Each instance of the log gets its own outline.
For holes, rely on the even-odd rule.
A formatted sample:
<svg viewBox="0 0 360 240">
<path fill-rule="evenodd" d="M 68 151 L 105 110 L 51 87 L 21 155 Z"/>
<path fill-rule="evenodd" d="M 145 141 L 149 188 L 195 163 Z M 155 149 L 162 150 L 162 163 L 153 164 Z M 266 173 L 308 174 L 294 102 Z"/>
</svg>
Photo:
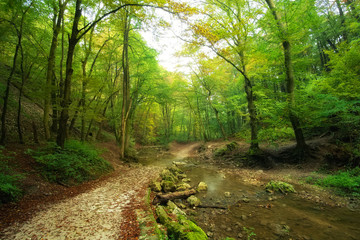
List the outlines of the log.
<svg viewBox="0 0 360 240">
<path fill-rule="evenodd" d="M 192 195 L 196 194 L 197 191 L 194 189 L 190 189 L 190 190 L 175 192 L 164 194 L 157 194 L 153 201 L 153 204 L 159 204 L 157 203 L 163 204 L 170 200 L 177 199 L 184 199 Z"/>
</svg>

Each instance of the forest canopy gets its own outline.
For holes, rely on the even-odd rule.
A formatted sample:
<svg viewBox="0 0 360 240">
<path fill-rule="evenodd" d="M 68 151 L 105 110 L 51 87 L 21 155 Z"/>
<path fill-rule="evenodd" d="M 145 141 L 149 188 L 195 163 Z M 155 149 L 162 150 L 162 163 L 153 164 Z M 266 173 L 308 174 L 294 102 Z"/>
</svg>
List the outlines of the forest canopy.
<svg viewBox="0 0 360 240">
<path fill-rule="evenodd" d="M 62 148 L 68 138 L 78 138 L 83 142 L 112 136 L 120 146 L 122 158 L 131 156 L 134 144 L 165 144 L 175 140 L 180 142 L 235 138 L 244 139 L 250 143 L 250 152 L 258 152 L 260 143 L 275 144 L 287 140 L 296 140 L 296 152 L 300 157 L 306 154 L 308 146 L 304 140 L 323 135 L 333 135 L 347 148 L 351 149 L 352 159 L 359 159 L 360 153 L 360 1 L 346 0 L 248 0 L 205 0 L 200 3 L 171 0 L 119 1 L 69 0 L 5 0 L 0 2 L 0 43 L 1 145 L 11 141 L 25 142 L 34 141 L 24 133 L 29 126 L 25 123 L 30 121 L 40 140 L 55 141 Z M 190 57 L 189 72 L 170 72 L 159 64 L 157 51 L 149 46 L 141 33 L 144 28 L 167 29 L 173 23 L 157 15 L 157 11 L 162 11 L 176 18 L 188 27 L 180 37 L 186 44 L 178 55 Z M 41 121 L 34 121 L 24 108 L 29 101 L 39 108 Z"/>
</svg>

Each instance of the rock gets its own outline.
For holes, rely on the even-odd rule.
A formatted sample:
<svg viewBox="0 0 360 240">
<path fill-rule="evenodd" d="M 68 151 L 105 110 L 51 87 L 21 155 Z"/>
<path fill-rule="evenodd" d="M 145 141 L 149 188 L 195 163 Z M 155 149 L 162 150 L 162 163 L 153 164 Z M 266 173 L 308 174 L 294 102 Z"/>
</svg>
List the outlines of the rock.
<svg viewBox="0 0 360 240">
<path fill-rule="evenodd" d="M 232 230 L 232 229 L 228 227 L 229 228 L 226 228 L 227 233 L 228 232 L 231 232 Z"/>
<path fill-rule="evenodd" d="M 162 182 L 161 180 L 161 185 L 162 189 L 165 193 L 170 192 L 172 192 L 176 190 L 176 186 L 175 186 L 174 182 L 170 181 L 163 180 Z"/>
<path fill-rule="evenodd" d="M 290 228 L 288 225 L 275 224 L 271 224 L 271 227 L 275 235 L 282 236 L 287 236 L 289 234 Z"/>
<path fill-rule="evenodd" d="M 249 203 L 251 201 L 247 198 L 243 198 L 242 201 L 245 203 Z"/>
<path fill-rule="evenodd" d="M 177 216 L 181 215 L 186 216 L 186 213 L 179 208 L 176 204 L 171 201 L 168 201 L 167 205 L 169 209 L 172 213 L 173 214 Z"/>
<path fill-rule="evenodd" d="M 196 206 L 195 207 L 200 205 L 201 203 L 200 199 L 193 195 L 191 196 L 188 198 L 187 197 L 187 201 L 191 207 L 192 207 Z"/>
<path fill-rule="evenodd" d="M 173 164 L 176 166 L 183 166 L 187 164 L 188 163 L 184 162 L 173 161 Z"/>
<path fill-rule="evenodd" d="M 178 173 L 180 174 L 176 174 L 177 178 L 179 179 L 183 179 L 187 178 L 187 175 L 185 174 Z"/>
<path fill-rule="evenodd" d="M 231 198 L 231 193 L 229 192 L 225 192 L 224 195 L 226 198 Z"/>
<path fill-rule="evenodd" d="M 214 232 L 208 232 L 206 233 L 208 237 L 212 238 L 214 234 L 212 233 Z"/>
<path fill-rule="evenodd" d="M 292 193 L 296 192 L 294 188 L 291 184 L 285 182 L 279 181 L 271 181 L 266 185 L 265 189 L 268 191 L 277 191 L 285 194 L 286 193 Z"/>
<path fill-rule="evenodd" d="M 206 183 L 204 182 L 200 182 L 197 188 L 197 191 L 200 191 L 198 192 L 203 191 L 207 191 L 208 187 Z"/>
<path fill-rule="evenodd" d="M 173 202 L 170 200 L 167 202 L 167 205 L 170 211 L 175 210 L 173 209 L 177 208 L 177 205 Z"/>
<path fill-rule="evenodd" d="M 241 233 L 240 233 L 237 235 L 239 239 L 242 239 L 244 235 Z"/>
<path fill-rule="evenodd" d="M 162 189 L 161 184 L 161 183 L 156 181 L 152 181 L 150 184 L 150 187 L 152 191 L 157 192 L 161 192 Z"/>
<path fill-rule="evenodd" d="M 177 178 L 170 170 L 166 169 L 164 169 L 161 173 L 160 175 L 162 179 L 162 180 L 169 181 L 173 182 L 174 183 L 179 180 Z"/>
<path fill-rule="evenodd" d="M 247 220 L 247 216 L 245 215 L 241 215 L 240 219 L 241 217 L 241 220 L 246 221 Z"/>
<path fill-rule="evenodd" d="M 184 191 L 191 188 L 191 186 L 187 183 L 180 183 L 180 184 L 176 186 L 176 191 Z"/>
<path fill-rule="evenodd" d="M 168 168 L 168 169 L 171 173 L 175 175 L 182 174 L 184 173 L 181 169 L 176 166 L 172 166 Z"/>
<path fill-rule="evenodd" d="M 184 178 L 183 177 L 182 182 L 190 182 L 192 180 L 189 178 Z"/>
</svg>

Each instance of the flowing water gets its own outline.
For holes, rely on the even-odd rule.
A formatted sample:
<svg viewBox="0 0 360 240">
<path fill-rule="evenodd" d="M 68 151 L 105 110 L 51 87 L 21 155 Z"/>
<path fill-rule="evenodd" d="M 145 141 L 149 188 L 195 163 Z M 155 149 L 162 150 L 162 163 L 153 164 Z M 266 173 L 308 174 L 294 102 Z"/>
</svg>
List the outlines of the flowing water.
<svg viewBox="0 0 360 240">
<path fill-rule="evenodd" d="M 208 186 L 208 192 L 196 194 L 208 208 L 198 208 L 194 210 L 189 210 L 188 215 L 209 235 L 209 239 L 223 239 L 230 237 L 237 239 L 304 239 L 323 240 L 360 239 L 360 214 L 359 207 L 350 209 L 346 207 L 337 207 L 329 206 L 318 201 L 303 199 L 297 194 L 271 194 L 266 192 L 263 185 L 259 182 L 249 180 L 239 174 L 229 172 L 217 166 L 198 164 L 194 161 L 187 159 L 188 164 L 181 167 L 191 180 L 190 185 L 195 186 L 201 181 L 205 182 Z M 186 151 L 178 153 L 175 157 L 169 158 L 144 159 L 142 163 L 162 166 L 171 165 L 173 161 L 181 161 L 186 155 Z M 211 208 L 212 206 L 221 207 L 226 207 L 226 209 Z M 301 190 L 301 186 L 296 186 L 297 190 Z"/>
</svg>

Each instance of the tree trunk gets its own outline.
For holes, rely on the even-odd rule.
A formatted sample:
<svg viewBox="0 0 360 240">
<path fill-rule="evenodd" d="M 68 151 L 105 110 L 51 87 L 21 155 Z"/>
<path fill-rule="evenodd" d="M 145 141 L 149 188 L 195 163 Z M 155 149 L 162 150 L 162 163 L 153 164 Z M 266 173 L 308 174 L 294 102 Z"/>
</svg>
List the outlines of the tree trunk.
<svg viewBox="0 0 360 240">
<path fill-rule="evenodd" d="M 127 11 L 125 12 L 124 31 L 124 38 L 122 58 L 123 76 L 123 96 L 121 118 L 121 124 L 120 141 L 121 139 L 120 146 L 120 156 L 123 160 L 127 151 L 128 145 L 127 139 L 128 129 L 128 124 L 127 122 L 130 110 L 130 84 L 129 61 L 128 53 L 129 43 L 130 21 L 129 15 Z"/>
<path fill-rule="evenodd" d="M 66 5 L 68 0 L 63 4 L 61 0 L 59 0 L 58 13 L 57 12 L 57 8 L 54 4 L 53 30 L 53 33 L 48 60 L 48 65 L 47 69 L 45 89 L 44 104 L 44 113 L 43 120 L 45 135 L 46 140 L 49 140 L 51 136 L 50 125 L 49 126 L 50 118 L 50 113 L 51 105 L 54 105 L 54 101 L 56 104 L 56 93 L 55 68 L 55 64 L 56 50 L 58 43 L 58 36 L 61 29 L 61 25 Z M 57 112 L 56 106 L 52 115 L 56 115 L 53 119 L 57 119 Z M 52 130 L 56 130 L 56 124 L 53 123 Z"/>
<path fill-rule="evenodd" d="M 13 24 L 17 33 L 18 41 L 15 50 L 11 71 L 9 76 L 7 80 L 7 83 L 4 98 L 2 113 L 1 118 L 1 132 L 0 145 L 5 145 L 6 141 L 6 117 L 8 105 L 11 81 L 15 72 L 16 67 L 16 63 L 19 50 L 21 47 L 22 39 L 23 27 L 25 16 L 28 11 L 31 7 L 33 3 L 32 1 L 31 3 L 27 8 L 22 14 L 19 29 L 16 28 L 15 24 L 11 23 L 12 24 Z"/>
<path fill-rule="evenodd" d="M 289 118 L 293 128 L 295 135 L 297 144 L 296 148 L 300 158 L 303 158 L 305 152 L 307 147 L 304 136 L 302 131 L 300 122 L 294 111 L 295 105 L 295 94 L 294 90 L 295 86 L 294 77 L 291 54 L 291 45 L 287 37 L 287 32 L 284 25 L 282 24 L 280 16 L 276 9 L 275 5 L 272 0 L 266 0 L 267 3 L 277 23 L 278 28 L 281 33 L 282 37 L 282 42 L 284 53 L 284 58 L 285 58 L 284 62 L 286 71 L 286 89 L 288 96 L 287 100 L 289 109 Z"/>
<path fill-rule="evenodd" d="M 71 91 L 71 83 L 73 72 L 72 66 L 73 62 L 73 57 L 75 52 L 75 48 L 79 40 L 77 36 L 79 32 L 78 28 L 79 22 L 82 12 L 81 6 L 82 0 L 77 0 L 76 2 L 75 15 L 73 23 L 71 36 L 69 40 L 69 44 L 67 56 L 66 69 L 66 73 L 64 85 L 64 89 L 63 98 L 61 102 L 62 111 L 60 117 L 58 134 L 57 139 L 57 143 L 60 147 L 64 147 L 67 134 L 66 135 L 67 129 L 67 123 L 69 116 L 69 111 Z"/>
</svg>

